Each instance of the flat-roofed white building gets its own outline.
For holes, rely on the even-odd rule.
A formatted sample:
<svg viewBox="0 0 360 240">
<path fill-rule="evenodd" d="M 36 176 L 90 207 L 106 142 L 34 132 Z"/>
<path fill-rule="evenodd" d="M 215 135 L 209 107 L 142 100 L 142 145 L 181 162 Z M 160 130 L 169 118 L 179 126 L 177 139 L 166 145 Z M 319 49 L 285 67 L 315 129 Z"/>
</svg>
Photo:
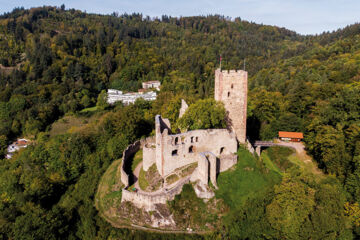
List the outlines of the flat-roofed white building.
<svg viewBox="0 0 360 240">
<path fill-rule="evenodd" d="M 158 90 L 159 92 L 161 84 L 160 81 L 146 81 L 148 82 L 143 82 L 142 85 L 143 89 L 149 89 L 154 88 Z"/>
<path fill-rule="evenodd" d="M 18 139 L 18 140 L 14 142 L 8 146 L 7 151 L 6 158 L 8 159 L 12 158 L 13 154 L 18 151 L 22 148 L 26 148 L 28 146 L 29 142 L 29 140 L 25 139 Z"/>
<path fill-rule="evenodd" d="M 121 91 L 112 89 L 108 89 L 107 96 L 107 101 L 109 104 L 113 104 L 116 102 L 120 101 L 125 105 L 127 105 L 131 103 L 135 103 L 136 99 L 141 98 L 145 99 L 143 100 L 151 101 L 156 100 L 157 95 L 156 92 L 152 91 L 146 92 L 140 91 L 142 92 L 134 92 L 124 93 Z"/>
</svg>

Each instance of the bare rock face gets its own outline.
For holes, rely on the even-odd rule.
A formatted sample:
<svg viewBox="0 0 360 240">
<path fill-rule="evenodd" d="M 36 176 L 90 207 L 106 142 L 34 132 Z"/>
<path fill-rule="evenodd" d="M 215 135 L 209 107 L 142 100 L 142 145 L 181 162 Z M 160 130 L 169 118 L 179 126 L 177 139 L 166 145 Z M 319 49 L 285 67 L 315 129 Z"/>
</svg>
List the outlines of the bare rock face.
<svg viewBox="0 0 360 240">
<path fill-rule="evenodd" d="M 185 100 L 182 99 L 181 102 L 181 107 L 179 113 L 179 118 L 181 118 L 185 113 L 188 107 L 188 105 L 185 101 Z"/>
<path fill-rule="evenodd" d="M 176 226 L 176 224 L 171 213 L 166 204 L 156 204 L 156 207 L 154 212 L 152 213 L 151 218 L 152 223 L 151 226 L 157 228 L 175 228 Z"/>
<path fill-rule="evenodd" d="M 194 189 L 197 196 L 198 197 L 204 199 L 205 202 L 214 197 L 215 195 L 215 193 L 207 186 L 209 185 L 202 183 L 204 182 L 199 181 L 198 180 L 194 186 Z"/>
</svg>

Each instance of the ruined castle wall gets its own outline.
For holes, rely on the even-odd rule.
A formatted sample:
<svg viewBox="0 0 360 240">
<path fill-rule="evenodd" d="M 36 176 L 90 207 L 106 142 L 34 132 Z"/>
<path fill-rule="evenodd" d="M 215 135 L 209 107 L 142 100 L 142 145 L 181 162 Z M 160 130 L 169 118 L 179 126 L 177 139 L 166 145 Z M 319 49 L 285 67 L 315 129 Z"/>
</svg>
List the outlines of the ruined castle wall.
<svg viewBox="0 0 360 240">
<path fill-rule="evenodd" d="M 165 194 L 152 196 L 137 192 L 131 192 L 127 190 L 123 189 L 122 192 L 122 202 L 124 201 L 128 201 L 132 202 L 135 206 L 139 208 L 143 208 L 148 211 L 154 210 L 155 204 L 165 204 L 168 199 L 167 195 Z"/>
<path fill-rule="evenodd" d="M 155 145 L 151 145 L 149 146 L 145 145 L 143 148 L 143 167 L 144 171 L 148 171 L 148 170 L 156 161 L 156 150 Z"/>
<path fill-rule="evenodd" d="M 248 151 L 250 151 L 250 153 L 254 154 L 255 151 L 254 148 L 248 139 L 246 140 L 247 146 Z"/>
<path fill-rule="evenodd" d="M 181 118 L 185 113 L 188 108 L 188 104 L 186 103 L 184 99 L 181 99 L 181 107 L 179 111 L 179 118 Z"/>
<path fill-rule="evenodd" d="M 142 140 L 141 143 L 141 147 L 143 150 L 143 168 L 146 172 L 156 161 L 156 149 L 155 136 L 151 136 L 153 137 L 148 137 Z"/>
<path fill-rule="evenodd" d="M 169 191 L 164 191 L 157 194 L 146 193 L 142 192 L 131 192 L 125 189 L 122 190 L 122 197 L 121 201 L 124 202 L 124 201 L 128 201 L 132 202 L 135 206 L 139 208 L 143 208 L 147 211 L 155 210 L 155 204 L 166 204 L 168 200 L 169 201 L 170 201 L 174 200 L 175 196 L 176 195 L 181 193 L 184 184 L 189 182 L 190 177 L 188 177 L 181 181 L 179 182 L 176 187 L 175 187 Z"/>
<path fill-rule="evenodd" d="M 205 130 L 196 130 L 174 135 L 162 134 L 162 154 L 163 158 L 162 165 L 162 169 L 158 168 L 161 175 L 165 176 L 171 173 L 176 169 L 181 167 L 198 161 L 197 154 L 203 152 L 211 152 L 217 156 L 218 156 L 223 152 L 235 153 L 237 150 L 237 141 L 234 133 L 224 129 L 209 129 Z"/>
<path fill-rule="evenodd" d="M 206 185 L 208 184 L 209 174 L 209 162 L 207 158 L 204 153 L 200 153 L 199 155 L 197 171 L 193 173 L 198 175 L 193 179 L 193 181 L 198 179 L 203 183 Z"/>
<path fill-rule="evenodd" d="M 222 71 L 218 68 L 215 72 L 215 100 L 223 102 L 227 111 L 229 115 L 230 122 L 229 124 L 235 132 L 237 138 L 240 143 L 245 143 L 246 139 L 246 127 L 247 105 L 247 80 L 248 76 L 246 71 L 238 70 Z"/>
<path fill-rule="evenodd" d="M 130 145 L 125 149 L 123 153 L 123 157 L 122 161 L 120 165 L 121 178 L 121 182 L 125 185 L 125 187 L 129 186 L 129 173 L 126 172 L 126 167 L 130 165 L 131 165 L 131 159 L 134 154 L 138 151 L 139 151 L 140 147 L 141 146 L 140 141 L 136 141 L 136 142 Z"/>
<path fill-rule="evenodd" d="M 161 176 L 164 176 L 163 173 L 164 155 L 163 157 L 164 139 L 170 132 L 171 134 L 170 124 L 169 120 L 165 119 L 162 119 L 160 115 L 155 116 L 155 142 L 156 146 L 155 155 L 155 162 L 158 170 Z"/>
<path fill-rule="evenodd" d="M 217 189 L 217 184 L 216 177 L 218 168 L 217 163 L 217 159 L 215 155 L 213 154 L 209 154 L 207 155 L 208 157 L 210 168 L 210 180 L 214 187 L 215 186 Z"/>
<path fill-rule="evenodd" d="M 227 154 L 225 155 L 221 155 L 220 158 L 220 170 L 218 171 L 222 172 L 226 171 L 236 164 L 237 162 L 237 155 L 235 154 Z"/>
</svg>

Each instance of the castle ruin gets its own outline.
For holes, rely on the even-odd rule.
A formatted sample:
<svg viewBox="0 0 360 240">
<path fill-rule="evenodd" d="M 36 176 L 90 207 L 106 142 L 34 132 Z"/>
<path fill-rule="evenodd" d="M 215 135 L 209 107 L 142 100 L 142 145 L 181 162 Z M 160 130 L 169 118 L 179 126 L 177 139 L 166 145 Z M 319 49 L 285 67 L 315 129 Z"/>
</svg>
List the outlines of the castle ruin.
<svg viewBox="0 0 360 240">
<path fill-rule="evenodd" d="M 228 113 L 229 121 L 230 126 L 236 134 L 237 140 L 242 144 L 246 144 L 246 129 L 247 107 L 247 95 L 248 75 L 246 71 L 240 70 L 231 70 L 227 71 L 218 69 L 215 72 L 215 100 L 223 102 Z"/>
<path fill-rule="evenodd" d="M 197 191 L 202 187 L 207 188 L 209 180 L 215 188 L 217 187 L 216 178 L 219 173 L 227 170 L 237 163 L 237 151 L 238 143 L 242 144 L 246 143 L 246 124 L 247 102 L 247 72 L 239 70 L 222 71 L 218 68 L 215 72 L 215 100 L 223 102 L 227 112 L 229 129 L 203 129 L 174 134 L 171 131 L 170 120 L 162 118 L 159 114 L 155 118 L 155 136 L 142 141 L 141 146 L 143 150 L 143 160 L 142 165 L 143 171 L 148 171 L 151 166 L 155 165 L 158 172 L 163 179 L 165 179 L 177 170 L 197 162 L 197 166 L 191 175 L 184 177 L 176 182 L 168 185 L 164 184 L 160 190 L 153 194 L 141 191 L 134 193 L 128 191 L 124 188 L 122 201 L 130 201 L 138 207 L 151 210 L 155 204 L 163 203 L 174 198 L 175 194 L 178 194 L 183 184 L 190 181 L 195 182 L 200 185 L 195 191 L 199 197 L 210 198 L 215 195 L 207 190 L 201 192 Z M 131 149 L 140 148 L 138 143 L 124 152 L 124 156 L 120 171 L 121 171 L 121 181 L 127 188 L 129 185 L 129 174 L 127 174 L 124 167 L 127 163 L 128 159 L 126 151 L 133 152 Z M 186 112 L 187 104 L 182 99 L 182 105 L 180 113 L 180 117 Z"/>
</svg>

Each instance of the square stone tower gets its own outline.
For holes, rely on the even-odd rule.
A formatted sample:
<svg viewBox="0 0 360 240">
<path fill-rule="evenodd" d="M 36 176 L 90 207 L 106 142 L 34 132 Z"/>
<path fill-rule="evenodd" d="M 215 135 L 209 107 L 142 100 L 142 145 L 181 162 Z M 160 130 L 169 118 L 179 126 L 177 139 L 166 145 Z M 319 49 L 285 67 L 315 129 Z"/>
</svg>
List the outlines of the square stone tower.
<svg viewBox="0 0 360 240">
<path fill-rule="evenodd" d="M 239 143 L 246 143 L 246 127 L 247 109 L 248 73 L 242 70 L 224 70 L 216 69 L 215 74 L 215 101 L 222 101 L 228 114 L 229 118 L 230 125 L 236 135 L 237 139 Z"/>
</svg>

